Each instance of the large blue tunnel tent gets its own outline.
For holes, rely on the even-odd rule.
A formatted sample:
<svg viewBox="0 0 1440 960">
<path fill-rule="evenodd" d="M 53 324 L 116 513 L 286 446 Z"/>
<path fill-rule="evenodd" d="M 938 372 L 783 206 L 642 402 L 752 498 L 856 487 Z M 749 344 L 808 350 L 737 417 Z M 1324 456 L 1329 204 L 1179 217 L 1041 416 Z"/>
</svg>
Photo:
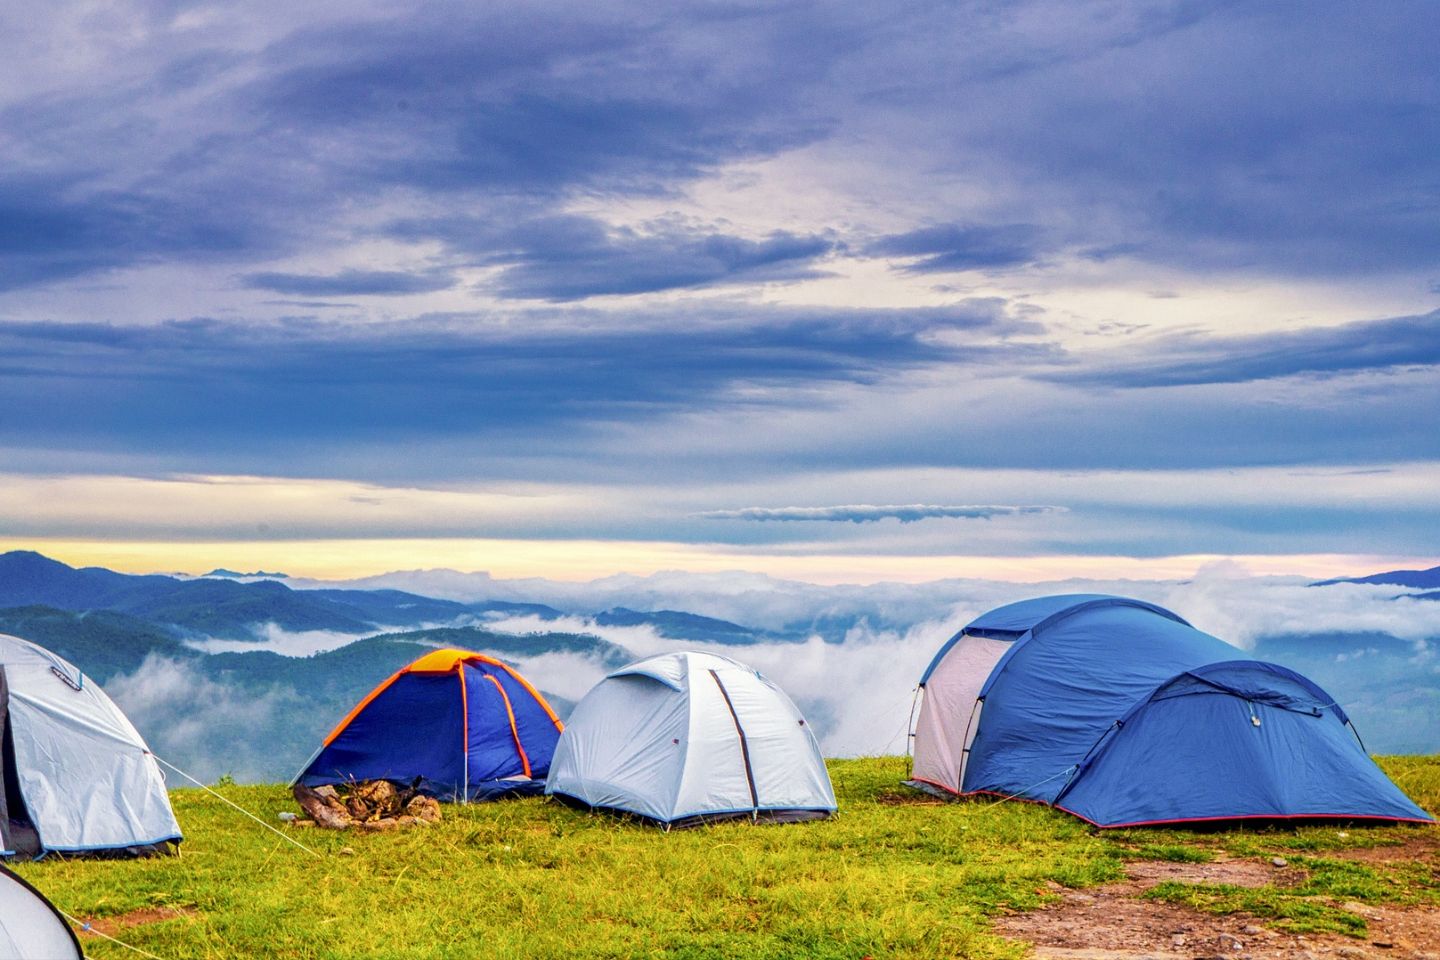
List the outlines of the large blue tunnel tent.
<svg viewBox="0 0 1440 960">
<path fill-rule="evenodd" d="M 987 794 L 1046 803 L 1102 827 L 1259 818 L 1434 822 L 1387 778 L 1365 751 L 1344 710 L 1314 683 L 1289 669 L 1246 657 L 1243 651 L 1196 629 L 1172 612 L 1142 601 L 1105 595 L 1062 595 L 1027 600 L 1001 607 L 974 620 L 941 648 L 921 679 L 923 701 L 914 733 L 913 785 L 950 794 Z"/>
<path fill-rule="evenodd" d="M 516 671 L 497 659 L 464 650 L 443 649 L 424 655 L 379 684 L 334 729 L 294 781 L 305 786 L 382 779 L 417 784 L 421 791 L 445 800 L 480 800 L 542 791 L 562 724 L 542 695 Z"/>
</svg>

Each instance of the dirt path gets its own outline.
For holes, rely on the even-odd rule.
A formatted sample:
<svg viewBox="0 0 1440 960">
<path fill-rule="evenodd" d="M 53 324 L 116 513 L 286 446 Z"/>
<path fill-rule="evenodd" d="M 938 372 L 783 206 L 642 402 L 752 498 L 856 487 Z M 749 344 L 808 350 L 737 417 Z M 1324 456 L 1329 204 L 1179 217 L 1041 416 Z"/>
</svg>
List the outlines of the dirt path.
<svg viewBox="0 0 1440 960">
<path fill-rule="evenodd" d="M 1035 944 L 1035 960 L 1191 960 L 1215 958 L 1259 960 L 1330 960 L 1334 958 L 1393 958 L 1397 960 L 1440 960 L 1440 910 L 1387 904 L 1346 902 L 1334 904 L 1365 918 L 1369 929 L 1364 939 L 1331 934 L 1296 934 L 1268 928 L 1263 921 L 1244 914 L 1217 915 L 1158 900 L 1139 900 L 1142 893 L 1162 882 L 1227 884 L 1244 887 L 1293 886 L 1305 879 L 1304 870 L 1263 860 L 1217 858 L 1213 863 L 1131 862 L 1127 867 L 1127 880 L 1083 891 L 1051 886 L 1062 900 L 1042 910 L 998 919 L 995 928 L 1002 935 Z M 1434 830 L 1400 845 L 1325 852 L 1324 857 L 1352 859 L 1370 864 L 1430 862 L 1440 871 L 1440 838 Z"/>
</svg>

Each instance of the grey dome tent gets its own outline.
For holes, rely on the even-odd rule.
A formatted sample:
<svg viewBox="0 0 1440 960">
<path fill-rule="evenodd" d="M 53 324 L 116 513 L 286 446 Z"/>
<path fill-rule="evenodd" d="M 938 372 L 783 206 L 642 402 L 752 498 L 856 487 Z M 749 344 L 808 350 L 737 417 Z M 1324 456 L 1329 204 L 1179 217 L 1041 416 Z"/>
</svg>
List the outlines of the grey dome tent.
<svg viewBox="0 0 1440 960">
<path fill-rule="evenodd" d="M 181 838 L 158 765 L 137 730 L 100 687 L 70 663 L 32 642 L 0 633 L 0 741 L 3 745 L 3 788 L 0 792 L 0 856 L 39 856 L 45 853 L 128 855 L 164 852 Z"/>
<path fill-rule="evenodd" d="M 827 818 L 836 808 L 833 790 L 817 743 L 801 713 L 781 690 L 751 668 L 725 657 L 697 653 L 677 653 L 652 657 L 616 670 L 600 681 L 575 707 L 557 744 L 545 792 L 581 807 L 631 814 L 668 827 L 688 826 L 712 820 L 742 818 L 775 822 Z"/>
<path fill-rule="evenodd" d="M 19 876 L 0 864 L 0 960 L 82 960 L 83 952 L 74 933 L 63 917 L 43 895 Z"/>
</svg>

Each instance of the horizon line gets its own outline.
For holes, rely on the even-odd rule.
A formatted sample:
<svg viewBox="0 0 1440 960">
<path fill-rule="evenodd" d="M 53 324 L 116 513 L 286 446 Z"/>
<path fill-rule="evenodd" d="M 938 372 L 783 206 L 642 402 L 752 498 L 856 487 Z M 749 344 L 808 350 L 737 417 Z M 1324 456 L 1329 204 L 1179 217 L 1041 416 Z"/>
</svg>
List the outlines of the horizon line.
<svg viewBox="0 0 1440 960">
<path fill-rule="evenodd" d="M 1065 553 L 1006 556 L 746 552 L 715 545 L 633 541 L 416 538 L 241 541 L 121 541 L 0 537 L 0 552 L 30 550 L 75 567 L 97 566 L 132 574 L 164 573 L 195 577 L 216 569 L 278 571 L 295 580 L 361 580 L 398 572 L 443 571 L 498 580 L 541 579 L 581 583 L 621 575 L 748 573 L 820 585 L 933 582 L 955 578 L 1015 583 L 1087 580 L 1174 581 L 1205 575 L 1228 577 L 1292 576 L 1319 579 L 1352 577 L 1399 569 L 1426 569 L 1440 563 L 1436 558 L 1379 553 L 1279 554 L 1180 554 L 1154 557 Z"/>
</svg>

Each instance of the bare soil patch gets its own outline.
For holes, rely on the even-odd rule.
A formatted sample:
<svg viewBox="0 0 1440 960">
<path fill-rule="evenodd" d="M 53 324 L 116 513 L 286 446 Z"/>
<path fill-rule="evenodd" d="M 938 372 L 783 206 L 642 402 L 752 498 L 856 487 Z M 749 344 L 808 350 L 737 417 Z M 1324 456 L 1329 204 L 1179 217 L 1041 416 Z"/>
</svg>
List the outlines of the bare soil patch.
<svg viewBox="0 0 1440 960">
<path fill-rule="evenodd" d="M 904 791 L 888 791 L 879 793 L 875 798 L 876 802 L 888 806 L 946 806 L 954 801 L 913 790 Z"/>
<path fill-rule="evenodd" d="M 1419 862 L 1440 865 L 1440 830 L 1433 828 L 1424 828 L 1404 837 L 1401 843 L 1366 847 L 1356 847 L 1324 852 L 1323 856 L 1339 859 L 1348 859 L 1366 863 Z"/>
<path fill-rule="evenodd" d="M 198 916 L 198 910 L 193 907 L 174 907 L 163 906 L 137 909 L 123 914 L 88 921 L 78 932 L 81 937 L 94 936 L 98 933 L 114 937 L 123 929 L 185 917 Z"/>
<path fill-rule="evenodd" d="M 1305 880 L 1305 871 L 1292 866 L 1276 866 L 1267 860 L 1219 859 L 1210 863 L 1139 861 L 1128 864 L 1126 880 L 1086 890 L 1049 886 L 1062 900 L 1040 910 L 997 919 L 997 933 L 1034 944 L 1036 960 L 1205 960 L 1224 957 L 1234 960 L 1329 960 L 1333 958 L 1394 958 L 1398 960 L 1440 960 L 1440 911 L 1389 904 L 1344 903 L 1342 907 L 1367 919 L 1368 932 L 1364 940 L 1332 934 L 1296 934 L 1269 928 L 1259 919 L 1244 914 L 1220 915 L 1201 912 L 1182 905 L 1138 898 L 1161 882 L 1224 884 L 1247 887 L 1293 886 Z M 1428 860 L 1440 853 L 1436 836 L 1412 838 L 1402 845 L 1328 852 L 1323 855 L 1376 862 Z"/>
</svg>

